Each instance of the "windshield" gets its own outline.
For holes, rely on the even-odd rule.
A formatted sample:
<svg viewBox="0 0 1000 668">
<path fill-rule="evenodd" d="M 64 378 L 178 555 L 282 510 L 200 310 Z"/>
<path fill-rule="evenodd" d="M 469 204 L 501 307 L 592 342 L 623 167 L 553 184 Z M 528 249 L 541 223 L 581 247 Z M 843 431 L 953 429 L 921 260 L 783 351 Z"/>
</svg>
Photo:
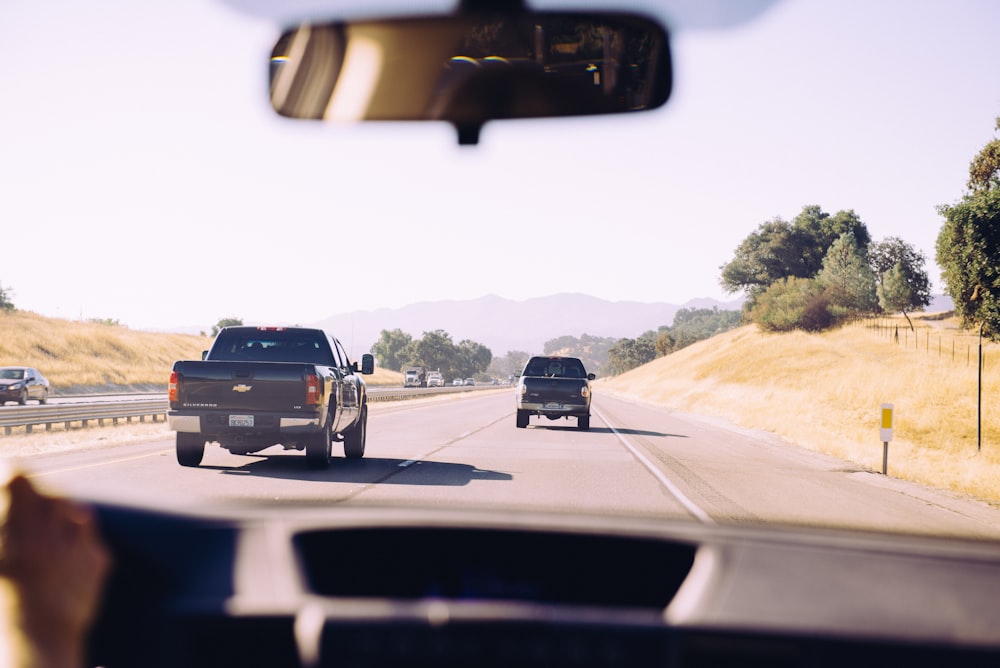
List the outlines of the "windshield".
<svg viewBox="0 0 1000 668">
<path fill-rule="evenodd" d="M 1000 423 L 996 347 L 977 322 L 963 319 L 947 280 L 952 275 L 939 248 L 945 212 L 969 193 L 970 162 L 993 140 L 1000 111 L 1000 4 L 990 1 L 775 2 L 744 23 L 715 28 L 666 3 L 646 3 L 670 33 L 672 89 L 663 108 L 626 114 L 489 121 L 474 147 L 459 146 L 448 122 L 327 124 L 276 115 L 268 91 L 272 52 L 289 25 L 209 0 L 89 3 L 12 0 L 0 6 L 4 101 L 0 113 L 0 199 L 7 256 L 0 270 L 2 362 L 32 365 L 49 381 L 52 398 L 145 392 L 164 398 L 175 360 L 200 360 L 221 323 L 322 328 L 343 345 L 336 360 L 376 355 L 376 375 L 337 373 L 365 380 L 339 399 L 344 415 L 297 419 L 333 430 L 332 462 L 306 461 L 308 437 L 287 435 L 287 448 L 222 447 L 215 432 L 194 467 L 179 466 L 173 454 L 186 437 L 163 421 L 114 426 L 89 425 L 0 433 L 0 448 L 17 455 L 51 490 L 165 506 L 298 504 L 462 508 L 683 519 L 697 522 L 836 527 L 1000 539 Z M 282 421 L 251 403 L 263 385 L 232 372 L 217 396 L 202 388 L 183 401 L 192 414 L 233 398 L 244 402 L 218 419 L 225 428 L 259 430 Z M 532 357 L 548 364 L 538 375 L 579 379 L 572 396 L 545 395 L 522 407 L 517 383 Z M 218 362 L 277 361 L 290 342 L 261 331 L 219 349 Z M 58 456 L 72 447 L 92 452 L 93 464 L 80 474 Z M 367 445 L 343 440 L 363 414 L 367 417 Z M 587 51 L 585 73 L 594 79 L 603 53 Z M 146 334 L 172 341 L 167 348 L 137 342 Z M 10 395 L 33 408 L 43 397 Z M 364 4 L 333 3 L 359 13 Z M 130 368 L 154 369 L 137 380 Z"/>
<path fill-rule="evenodd" d="M 25 378 L 26 374 L 27 373 L 25 369 L 0 369 L 0 378 L 4 379 L 13 380 L 19 380 Z"/>
</svg>

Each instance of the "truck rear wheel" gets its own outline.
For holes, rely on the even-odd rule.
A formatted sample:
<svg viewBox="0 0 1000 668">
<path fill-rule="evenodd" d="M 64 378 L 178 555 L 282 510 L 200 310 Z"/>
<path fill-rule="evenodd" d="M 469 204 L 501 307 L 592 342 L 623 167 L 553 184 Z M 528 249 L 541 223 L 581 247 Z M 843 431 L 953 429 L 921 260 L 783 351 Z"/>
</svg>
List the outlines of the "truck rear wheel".
<svg viewBox="0 0 1000 668">
<path fill-rule="evenodd" d="M 325 469 L 329 467 L 331 461 L 332 441 L 332 435 L 330 429 L 326 425 L 321 433 L 312 435 L 307 440 L 305 446 L 306 459 L 308 468 L 313 469 Z"/>
<path fill-rule="evenodd" d="M 521 410 L 517 410 L 516 423 L 517 428 L 524 428 L 528 426 L 529 419 L 529 415 L 527 411 Z"/>
<path fill-rule="evenodd" d="M 357 425 L 344 435 L 344 453 L 346 458 L 351 459 L 359 459 L 364 456 L 366 441 L 367 405 L 362 407 L 361 414 Z"/>
<path fill-rule="evenodd" d="M 588 431 L 590 427 L 590 416 L 579 416 L 577 419 L 577 427 L 579 430 Z"/>
<path fill-rule="evenodd" d="M 205 441 L 201 434 L 178 432 L 176 434 L 176 454 L 178 463 L 182 466 L 189 467 L 196 467 L 202 462 L 205 446 Z"/>
</svg>

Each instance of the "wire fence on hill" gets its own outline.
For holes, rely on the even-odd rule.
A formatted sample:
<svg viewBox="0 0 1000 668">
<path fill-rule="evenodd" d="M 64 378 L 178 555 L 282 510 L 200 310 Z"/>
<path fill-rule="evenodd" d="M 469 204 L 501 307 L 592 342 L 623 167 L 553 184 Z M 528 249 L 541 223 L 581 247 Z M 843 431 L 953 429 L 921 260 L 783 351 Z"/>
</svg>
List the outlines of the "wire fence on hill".
<svg viewBox="0 0 1000 668">
<path fill-rule="evenodd" d="M 898 346 L 902 351 L 910 351 L 936 357 L 940 360 L 967 366 L 975 366 L 980 354 L 980 345 L 982 345 L 982 365 L 986 369 L 988 357 L 996 352 L 996 345 L 984 339 L 980 341 L 979 332 L 925 324 L 927 321 L 916 320 L 913 331 L 906 321 L 891 317 L 881 316 L 871 316 L 861 320 L 859 324 L 884 339 Z"/>
</svg>

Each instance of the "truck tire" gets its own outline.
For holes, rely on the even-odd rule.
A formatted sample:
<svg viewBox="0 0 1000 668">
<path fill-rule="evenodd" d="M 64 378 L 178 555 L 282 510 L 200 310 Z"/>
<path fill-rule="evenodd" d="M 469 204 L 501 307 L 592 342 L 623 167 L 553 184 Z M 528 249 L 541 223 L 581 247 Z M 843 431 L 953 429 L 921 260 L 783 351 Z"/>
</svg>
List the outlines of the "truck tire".
<svg viewBox="0 0 1000 668">
<path fill-rule="evenodd" d="M 176 434 L 176 455 L 178 463 L 182 466 L 189 467 L 196 467 L 202 462 L 205 445 L 205 441 L 201 434 L 178 432 Z"/>
<path fill-rule="evenodd" d="M 529 419 L 529 415 L 527 411 L 521 410 L 517 410 L 516 423 L 517 428 L 524 428 L 528 426 Z"/>
<path fill-rule="evenodd" d="M 589 431 L 590 425 L 590 416 L 579 416 L 577 419 L 577 426 L 578 430 Z"/>
<path fill-rule="evenodd" d="M 364 455 L 366 442 L 367 422 L 367 407 L 366 405 L 361 408 L 361 414 L 357 425 L 344 435 L 344 454 L 347 459 L 361 459 Z"/>
<path fill-rule="evenodd" d="M 332 434 L 327 425 L 319 434 L 311 435 L 305 443 L 305 448 L 307 467 L 311 469 L 325 469 L 329 467 L 331 461 L 332 441 Z"/>
</svg>

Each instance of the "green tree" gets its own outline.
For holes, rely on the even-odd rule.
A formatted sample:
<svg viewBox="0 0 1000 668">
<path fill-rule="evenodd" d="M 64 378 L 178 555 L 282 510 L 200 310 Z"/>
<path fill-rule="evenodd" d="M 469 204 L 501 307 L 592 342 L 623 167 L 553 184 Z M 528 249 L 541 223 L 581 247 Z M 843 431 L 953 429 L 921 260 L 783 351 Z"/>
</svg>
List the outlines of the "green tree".
<svg viewBox="0 0 1000 668">
<path fill-rule="evenodd" d="M 830 310 L 830 305 L 823 286 L 815 279 L 791 277 L 774 283 L 761 295 L 751 313 L 753 321 L 764 331 L 778 332 L 799 329 L 806 331 L 820 331 L 833 325 L 835 321 Z"/>
<path fill-rule="evenodd" d="M 729 292 L 745 291 L 751 302 L 775 281 L 791 276 L 806 277 L 811 275 L 812 270 L 804 261 L 804 246 L 807 238 L 786 221 L 776 218 L 762 224 L 738 245 L 731 261 L 721 267 L 721 284 Z"/>
<path fill-rule="evenodd" d="M 960 203 L 938 209 L 946 219 L 936 243 L 936 260 L 941 269 L 946 291 L 953 300 L 956 312 L 965 327 L 981 325 L 985 335 L 995 341 L 1000 341 L 1000 187 L 984 192 L 967 195 Z"/>
<path fill-rule="evenodd" d="M 855 236 L 849 232 L 845 232 L 831 245 L 823 261 L 823 267 L 817 278 L 827 293 L 827 298 L 834 310 L 834 315 L 841 316 L 851 313 L 873 312 L 877 303 L 875 279 L 863 248 L 859 248 Z"/>
<path fill-rule="evenodd" d="M 216 336 L 223 327 L 234 326 L 241 326 L 244 324 L 242 319 L 233 317 L 228 317 L 226 318 L 221 318 L 212 328 L 212 337 Z"/>
<path fill-rule="evenodd" d="M 399 372 L 408 361 L 407 356 L 411 351 L 409 347 L 413 340 L 412 336 L 398 328 L 391 330 L 381 330 L 379 339 L 372 346 L 370 351 L 376 358 L 381 367 Z"/>
<path fill-rule="evenodd" d="M 969 191 L 973 193 L 983 193 L 1000 188 L 1000 139 L 994 139 L 987 144 L 974 158 L 970 164 L 970 177 L 967 183 Z M 996 117 L 995 122 L 995 130 L 1000 132 L 1000 117 Z"/>
<path fill-rule="evenodd" d="M 901 312 L 913 328 L 906 311 L 920 310 L 931 303 L 931 287 L 930 280 L 924 267 L 926 261 L 924 255 L 898 237 L 889 237 L 882 241 L 871 244 L 868 251 L 868 259 L 878 284 L 879 305 L 887 312 Z M 886 287 L 888 273 L 897 267 L 899 272 L 892 274 L 893 285 Z"/>
<path fill-rule="evenodd" d="M 0 284 L 0 311 L 10 312 L 15 310 L 15 306 L 10 295 L 10 288 L 4 288 Z"/>
<path fill-rule="evenodd" d="M 803 240 L 801 247 L 804 255 L 803 260 L 806 267 L 805 277 L 815 276 L 822 270 L 824 258 L 832 245 L 845 233 L 853 236 L 857 248 L 864 249 L 870 242 L 870 235 L 865 225 L 853 210 L 843 210 L 831 215 L 822 211 L 818 205 L 806 205 L 792 223 L 793 228 L 798 231 Z"/>
<path fill-rule="evenodd" d="M 656 359 L 655 342 L 648 337 L 640 337 L 636 339 L 621 338 L 608 352 L 608 373 L 615 375 L 623 373 Z"/>
<path fill-rule="evenodd" d="M 682 308 L 675 315 L 672 326 L 661 327 L 654 338 L 657 357 L 673 353 L 695 343 L 741 325 L 742 315 L 739 311 L 721 311 L 715 307 L 711 309 Z"/>
<path fill-rule="evenodd" d="M 902 312 L 910 327 L 911 331 L 915 331 L 913 324 L 906 311 L 911 308 L 914 297 L 904 269 L 902 263 L 898 263 L 884 273 L 882 279 L 877 288 L 879 304 L 883 310 L 890 313 L 897 312 Z"/>
<path fill-rule="evenodd" d="M 845 234 L 851 235 L 858 249 L 865 249 L 870 242 L 870 235 L 865 225 L 853 210 L 841 211 L 833 215 L 823 212 L 818 205 L 806 205 L 791 223 L 777 218 L 762 224 L 738 246 L 732 260 L 721 267 L 721 284 L 729 292 L 743 291 L 749 296 L 744 310 L 752 310 L 756 298 L 774 282 L 788 277 L 814 278 L 823 268 L 823 261 L 834 242 Z"/>
<path fill-rule="evenodd" d="M 958 204 L 939 206 L 939 213 L 946 219 L 936 241 L 936 260 L 941 269 L 946 291 L 952 299 L 963 326 L 969 327 L 979 325 L 986 336 L 995 341 L 1000 341 L 1000 140 L 993 139 L 975 156 L 970 165 L 969 191 Z M 1000 118 L 995 129 L 1000 130 Z"/>
<path fill-rule="evenodd" d="M 461 340 L 457 347 L 457 357 L 459 364 L 459 375 L 466 377 L 473 377 L 477 375 L 485 373 L 489 367 L 492 360 L 492 354 L 491 350 L 481 343 L 469 340 Z"/>
<path fill-rule="evenodd" d="M 424 332 L 420 340 L 415 340 L 411 346 L 412 352 L 407 364 L 412 364 L 431 369 L 439 369 L 445 378 L 464 377 L 458 357 L 457 349 L 452 340 L 451 335 L 443 330 L 435 330 L 430 332 Z"/>
</svg>

